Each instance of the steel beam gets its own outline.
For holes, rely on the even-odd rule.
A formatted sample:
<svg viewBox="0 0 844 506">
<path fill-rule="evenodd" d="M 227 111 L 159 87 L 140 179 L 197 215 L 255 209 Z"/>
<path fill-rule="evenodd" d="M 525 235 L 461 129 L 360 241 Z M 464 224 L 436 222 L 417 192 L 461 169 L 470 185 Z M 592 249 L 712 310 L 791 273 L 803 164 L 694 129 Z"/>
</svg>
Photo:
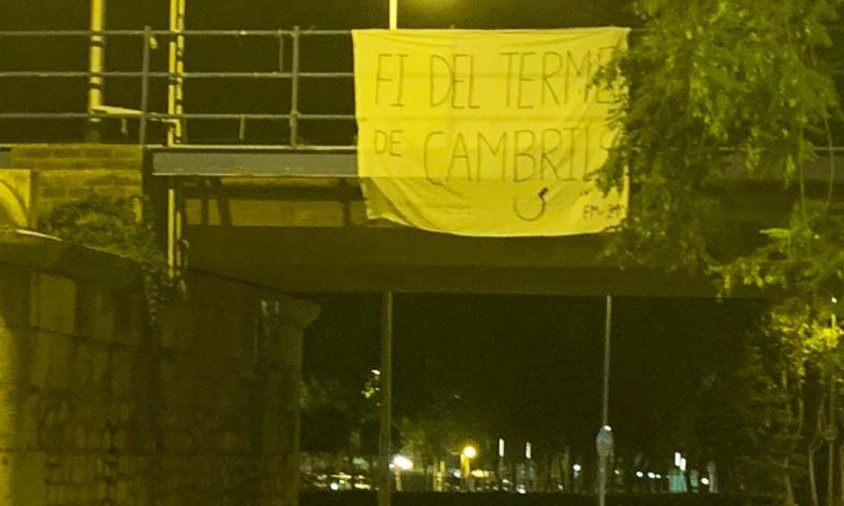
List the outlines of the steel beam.
<svg viewBox="0 0 844 506">
<path fill-rule="evenodd" d="M 232 151 L 196 149 L 156 150 L 152 152 L 153 174 L 159 176 L 206 176 L 223 177 L 227 176 L 286 177 L 357 177 L 356 155 L 349 151 L 344 152 L 318 151 L 311 152 L 261 148 Z"/>
</svg>

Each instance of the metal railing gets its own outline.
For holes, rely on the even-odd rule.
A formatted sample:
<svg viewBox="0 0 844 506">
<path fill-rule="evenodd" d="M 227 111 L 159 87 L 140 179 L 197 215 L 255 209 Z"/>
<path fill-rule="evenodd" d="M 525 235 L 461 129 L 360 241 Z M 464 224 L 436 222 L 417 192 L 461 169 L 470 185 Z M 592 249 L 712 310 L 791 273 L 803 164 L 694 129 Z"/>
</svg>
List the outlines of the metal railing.
<svg viewBox="0 0 844 506">
<path fill-rule="evenodd" d="M 184 143 L 195 144 L 268 146 L 301 150 L 353 150 L 355 135 L 351 38 L 349 30 L 247 30 L 153 30 L 148 27 L 142 30 L 0 31 L 0 143 L 82 140 L 97 123 L 107 129 L 119 122 L 119 135 L 112 136 L 114 141 L 146 144 L 166 144 L 167 130 L 180 123 L 184 128 L 212 124 L 200 135 L 188 136 Z M 195 49 L 210 41 L 220 41 L 235 49 L 246 40 L 269 42 L 260 54 L 249 54 L 250 62 L 263 69 L 215 70 L 208 57 L 197 57 Z M 120 63 L 130 68 L 90 72 L 84 61 L 91 39 L 103 36 L 107 47 L 125 41 L 139 45 L 129 52 L 123 51 Z M 179 37 L 186 38 L 185 71 L 177 74 L 168 70 L 168 65 L 154 62 L 155 50 L 162 54 L 167 44 Z M 272 89 L 277 98 L 273 103 L 251 101 L 235 96 L 242 83 L 258 83 L 265 89 Z M 342 40 L 349 48 L 339 52 L 323 51 L 309 58 L 304 57 L 303 41 L 316 39 Z M 166 88 L 176 80 L 185 81 L 185 110 L 179 113 L 167 112 Z M 32 42 L 52 44 L 64 57 L 26 59 L 25 45 Z M 87 106 L 87 87 L 101 77 L 105 84 L 105 106 L 90 110 Z M 67 46 L 67 40 L 78 42 L 75 69 L 24 68 L 33 64 L 58 65 L 73 57 Z M 28 86 L 44 80 L 58 85 L 41 95 L 33 94 Z M 307 69 L 302 65 L 316 60 L 330 62 L 334 69 Z M 260 123 L 269 123 L 278 127 L 258 136 L 249 134 Z M 218 100 L 214 107 L 193 105 L 193 99 L 200 97 L 213 101 Z M 221 92 L 193 88 L 206 83 L 225 86 Z M 317 83 L 326 81 L 340 83 L 333 94 Z M 303 127 L 318 123 L 321 127 L 303 135 Z M 116 98 L 108 92 L 118 86 L 125 91 Z M 111 48 L 106 47 L 106 62 L 115 60 Z M 330 105 L 334 110 L 315 111 L 315 105 Z M 835 26 L 835 39 L 844 39 L 840 26 Z M 126 82 L 134 82 L 135 92 L 126 93 Z M 51 111 L 41 107 L 42 103 L 57 105 Z M 233 50 L 225 56 L 232 58 L 243 57 Z M 244 108 L 238 111 L 226 110 L 239 104 Z M 836 78 L 841 79 L 842 69 L 836 68 Z M 224 58 L 221 67 L 233 63 Z M 53 92 L 65 99 L 54 99 Z"/>
<path fill-rule="evenodd" d="M 291 30 L 187 30 L 178 33 L 167 30 L 124 30 L 12 31 L 0 32 L 0 48 L 33 39 L 54 41 L 60 51 L 66 40 L 81 39 L 80 47 L 86 47 L 92 37 L 103 36 L 108 46 L 121 39 L 137 39 L 141 48 L 129 62 L 137 65 L 137 70 L 108 70 L 93 72 L 88 70 L 26 69 L 25 51 L 7 50 L 13 65 L 0 65 L 0 142 L 9 142 L 10 133 L 19 128 L 50 132 L 52 136 L 61 136 L 61 130 L 72 131 L 61 123 L 81 119 L 90 128 L 91 122 L 120 121 L 123 142 L 160 143 L 161 135 L 150 136 L 150 126 L 161 125 L 165 129 L 180 121 L 185 125 L 200 122 L 236 123 L 237 135 L 223 134 L 223 142 L 216 136 L 212 142 L 191 139 L 191 143 L 234 144 L 249 143 L 248 124 L 262 121 L 286 125 L 286 135 L 261 140 L 260 144 L 304 150 L 332 148 L 352 149 L 354 136 L 354 114 L 341 110 L 351 105 L 334 99 L 324 91 L 310 102 L 320 102 L 320 95 L 335 111 L 303 112 L 303 95 L 319 80 L 342 81 L 346 91 L 353 90 L 352 53 L 332 54 L 328 60 L 340 67 L 347 66 L 349 70 L 307 70 L 302 67 L 302 39 L 331 37 L 344 39 L 351 49 L 350 30 L 301 30 L 297 27 Z M 75 104 L 70 97 L 59 101 L 61 110 L 39 110 L 39 102 L 47 102 L 46 97 L 39 98 L 28 92 L 28 84 L 43 80 L 62 86 L 61 81 L 79 81 L 79 90 L 94 76 L 104 80 L 106 90 L 120 81 L 134 81 L 137 88 L 136 107 L 110 102 L 109 92 L 105 93 L 105 105 L 92 110 L 86 110 L 86 96 L 80 94 Z M 274 41 L 275 54 L 247 55 L 262 67 L 271 57 L 274 68 L 261 70 L 233 70 L 195 69 L 191 56 L 191 47 L 211 39 L 227 39 L 233 49 L 227 57 L 235 57 L 238 45 L 245 40 Z M 175 114 L 153 104 L 154 95 L 162 96 L 156 85 L 170 83 L 177 78 L 184 80 L 186 102 L 190 104 L 192 94 L 209 93 L 190 89 L 192 84 L 203 81 L 224 85 L 223 91 L 217 91 L 220 106 L 209 110 L 193 110 L 187 105 L 183 113 Z M 180 74 L 155 68 L 153 51 L 179 35 L 185 37 L 187 46 L 185 61 L 187 70 Z M 244 81 L 272 86 L 279 81 L 286 83 L 286 97 L 282 97 L 277 86 L 273 89 L 279 103 L 259 104 L 234 97 L 226 91 Z M 346 123 L 342 130 L 348 141 L 339 144 L 307 141 L 301 135 L 302 124 L 326 121 Z M 286 108 L 277 112 L 223 111 L 231 106 L 233 102 L 247 103 L 251 109 Z M 46 64 L 60 64 L 63 57 L 47 58 Z M 129 133 L 128 122 L 136 126 L 134 134 Z M 199 67 L 209 67 L 207 56 Z M 106 48 L 106 62 L 111 56 Z M 225 60 L 222 66 L 233 63 Z"/>
</svg>

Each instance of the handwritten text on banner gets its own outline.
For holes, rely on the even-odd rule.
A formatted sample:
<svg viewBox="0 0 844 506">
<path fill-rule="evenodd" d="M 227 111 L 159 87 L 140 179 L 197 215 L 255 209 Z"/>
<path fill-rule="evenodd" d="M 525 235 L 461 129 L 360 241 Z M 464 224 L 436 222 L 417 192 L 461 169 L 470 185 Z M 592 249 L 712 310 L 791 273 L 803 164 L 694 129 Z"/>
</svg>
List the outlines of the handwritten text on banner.
<svg viewBox="0 0 844 506">
<path fill-rule="evenodd" d="M 382 218 L 421 229 L 473 236 L 548 236 L 596 233 L 618 224 L 626 215 L 627 191 L 604 195 L 591 180 L 592 173 L 603 164 L 618 134 L 606 124 L 615 91 L 593 85 L 595 73 L 626 45 L 628 30 L 621 27 L 530 31 L 420 30 L 360 30 L 354 32 L 356 112 L 358 124 L 358 164 L 369 218 Z"/>
</svg>

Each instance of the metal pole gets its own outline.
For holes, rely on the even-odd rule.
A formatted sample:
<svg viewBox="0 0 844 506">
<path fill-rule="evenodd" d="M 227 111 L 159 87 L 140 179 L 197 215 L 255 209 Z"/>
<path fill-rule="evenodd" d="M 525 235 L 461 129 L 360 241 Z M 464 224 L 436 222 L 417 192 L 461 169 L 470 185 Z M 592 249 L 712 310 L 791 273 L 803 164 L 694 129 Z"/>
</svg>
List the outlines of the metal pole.
<svg viewBox="0 0 844 506">
<path fill-rule="evenodd" d="M 147 136 L 147 119 L 149 103 L 149 82 L 150 60 L 150 45 L 152 37 L 152 33 L 151 26 L 144 26 L 143 45 L 142 68 L 141 97 L 140 104 L 141 114 L 139 126 L 139 144 L 145 147 Z"/>
<path fill-rule="evenodd" d="M 378 506 L 391 506 L 391 494 L 392 478 L 389 464 L 392 451 L 391 446 L 392 412 L 392 348 L 393 326 L 393 293 L 388 291 L 382 294 L 381 317 L 381 335 L 380 402 L 379 469 Z"/>
<path fill-rule="evenodd" d="M 602 415 L 601 419 L 602 427 L 602 431 L 609 426 L 608 414 L 609 402 L 610 355 L 611 346 L 612 300 L 612 296 L 607 294 L 606 298 L 604 344 L 603 369 Z M 600 454 L 599 457 L 599 471 L 598 506 L 605 506 L 606 502 L 607 465 L 609 459 L 609 455 Z"/>
<path fill-rule="evenodd" d="M 612 296 L 607 294 L 606 298 L 605 321 L 604 344 L 603 371 L 603 387 L 602 410 L 602 416 L 601 421 L 603 427 L 609 425 L 608 415 L 609 399 L 610 360 L 611 346 L 612 301 Z"/>
<path fill-rule="evenodd" d="M 184 39 L 186 0 L 170 0 L 170 13 L 169 24 L 170 38 L 168 46 L 169 50 L 168 71 L 170 75 L 168 89 L 168 114 L 170 126 L 167 137 L 167 145 L 182 144 L 184 133 L 183 119 L 180 117 L 183 112 L 184 58 L 185 39 Z"/>
<path fill-rule="evenodd" d="M 834 376 L 830 373 L 829 380 L 829 430 L 830 434 L 828 444 L 828 465 L 827 488 L 827 496 L 826 505 L 833 506 L 835 503 L 834 491 L 835 483 L 834 468 L 835 470 L 835 432 L 836 428 L 835 421 L 835 411 L 836 407 L 835 396 L 835 385 Z"/>
<path fill-rule="evenodd" d="M 379 444 L 380 464 L 378 499 L 378 506 L 391 506 L 391 492 L 392 480 L 390 468 L 392 417 L 392 342 L 393 326 L 392 322 L 393 310 L 393 295 L 391 291 L 383 292 L 382 299 L 381 345 L 381 403 Z M 389 25 L 391 30 L 397 29 L 397 0 L 390 0 Z M 294 32 L 294 63 L 297 67 L 293 74 L 298 71 L 298 26 Z"/>
<path fill-rule="evenodd" d="M 380 481 L 378 493 L 378 506 L 391 506 L 391 488 L 392 482 L 390 469 L 392 414 L 392 340 L 393 327 L 392 323 L 393 309 L 393 293 L 388 291 L 382 294 L 381 350 L 381 406 L 379 450 L 380 456 Z M 390 0 L 389 9 L 389 26 L 391 30 L 397 29 L 397 0 Z M 294 40 L 295 48 L 294 57 L 296 66 L 298 67 L 298 26 L 294 32 Z"/>
<path fill-rule="evenodd" d="M 291 88 L 291 103 L 289 123 L 290 133 L 290 144 L 292 148 L 298 148 L 298 119 L 299 113 L 298 109 L 299 91 L 299 77 L 300 55 L 300 29 L 298 25 L 293 28 L 292 39 Z"/>
<path fill-rule="evenodd" d="M 169 185 L 167 195 L 167 201 L 168 205 L 167 212 L 167 225 L 168 229 L 167 234 L 168 239 L 167 246 L 167 255 L 168 273 L 171 279 L 174 279 L 176 274 L 176 250 L 177 246 L 176 229 L 176 194 L 175 179 L 171 177 L 169 181 Z"/>
<path fill-rule="evenodd" d="M 398 27 L 398 0 L 389 0 L 389 28 L 392 30 L 396 30 Z"/>
<path fill-rule="evenodd" d="M 837 405 L 836 398 L 836 383 L 834 373 L 831 373 L 829 379 L 829 419 L 830 439 L 828 443 L 828 475 L 827 504 L 831 506 L 835 503 L 834 493 L 835 489 L 835 439 L 837 439 L 835 418 Z M 839 301 L 834 295 L 831 299 L 833 306 L 830 322 L 831 329 L 837 332 L 838 328 L 835 304 Z M 844 489 L 844 481 L 840 485 L 841 489 Z M 842 466 L 841 461 L 838 466 Z"/>
<path fill-rule="evenodd" d="M 105 63 L 105 38 L 104 34 L 106 14 L 106 0 L 90 0 L 90 29 L 92 33 L 89 42 L 89 67 L 88 90 L 88 136 L 91 141 L 100 141 L 102 119 L 97 116 L 103 103 L 103 97 L 104 79 L 102 75 Z"/>
</svg>

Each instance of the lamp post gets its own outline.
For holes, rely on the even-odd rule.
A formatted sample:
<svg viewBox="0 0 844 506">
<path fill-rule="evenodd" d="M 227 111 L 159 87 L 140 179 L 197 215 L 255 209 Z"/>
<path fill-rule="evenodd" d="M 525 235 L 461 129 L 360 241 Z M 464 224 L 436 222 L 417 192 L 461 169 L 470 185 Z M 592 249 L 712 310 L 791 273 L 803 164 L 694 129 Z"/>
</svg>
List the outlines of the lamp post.
<svg viewBox="0 0 844 506">
<path fill-rule="evenodd" d="M 392 331 L 393 293 L 389 291 L 382 293 L 381 349 L 381 366 L 384 373 L 382 387 L 379 444 L 379 451 L 383 468 L 380 470 L 378 494 L 378 506 L 391 506 L 391 500 L 389 456 L 391 451 L 390 442 L 392 419 L 392 368 L 391 364 L 392 354 Z M 398 22 L 398 0 L 389 0 L 389 30 L 396 30 Z"/>
<path fill-rule="evenodd" d="M 392 483 L 390 466 L 392 418 L 392 353 L 393 331 L 393 294 L 390 290 L 382 293 L 381 316 L 381 362 L 379 378 L 380 386 L 379 446 L 380 464 L 378 486 L 378 506 L 391 506 Z"/>
<path fill-rule="evenodd" d="M 598 479 L 598 506 L 605 506 L 606 502 L 607 468 L 609 460 L 613 453 L 614 440 L 611 427 L 605 424 L 600 430 L 596 438 L 596 447 L 599 458 Z"/>
<path fill-rule="evenodd" d="M 460 464 L 461 476 L 467 486 L 470 482 L 471 470 L 471 460 L 477 456 L 477 450 L 471 445 L 466 445 L 462 450 L 460 456 Z"/>
</svg>

